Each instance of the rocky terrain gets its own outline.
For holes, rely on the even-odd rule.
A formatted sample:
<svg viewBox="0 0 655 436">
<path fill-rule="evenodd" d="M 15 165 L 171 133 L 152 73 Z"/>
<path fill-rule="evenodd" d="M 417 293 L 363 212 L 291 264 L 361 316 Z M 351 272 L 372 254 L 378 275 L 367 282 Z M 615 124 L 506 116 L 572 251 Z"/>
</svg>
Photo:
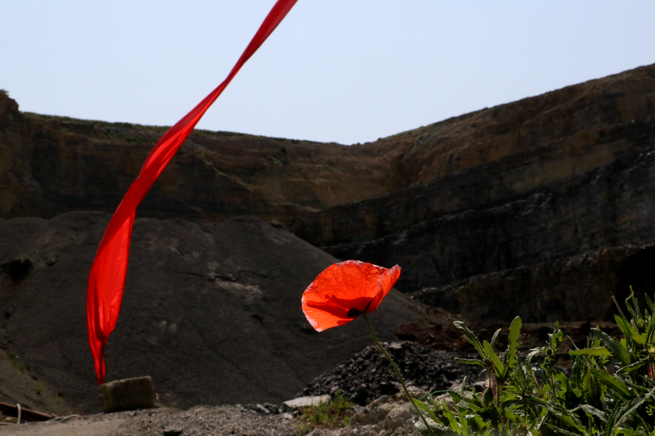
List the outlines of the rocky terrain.
<svg viewBox="0 0 655 436">
<path fill-rule="evenodd" d="M 198 406 L 185 411 L 177 409 L 164 408 L 83 416 L 74 416 L 62 422 L 54 420 L 42 423 L 27 423 L 19 426 L 11 423 L 0 425 L 0 435 L 15 436 L 47 436 L 56 435 L 79 436 L 132 436 L 136 435 L 151 436 L 197 436 L 216 435 L 289 436 L 294 435 L 296 424 L 292 417 L 280 415 L 261 414 L 243 407 L 242 406 Z"/>
<path fill-rule="evenodd" d="M 492 287 L 498 306 L 481 314 L 486 318 L 507 320 L 518 313 L 535 322 L 559 319 L 578 320 L 587 314 L 577 309 L 593 295 L 593 318 L 605 318 L 612 307 L 608 295 L 626 295 L 625 279 L 616 278 L 618 271 L 648 254 L 647 247 L 654 243 L 653 152 L 655 145 L 655 65 L 651 65 L 507 104 L 471 113 L 372 142 L 347 146 L 219 132 L 197 131 L 190 137 L 138 210 L 141 216 L 164 218 L 180 217 L 201 222 L 216 222 L 244 214 L 282 221 L 294 234 L 342 259 L 355 258 L 383 265 L 399 264 L 405 269 L 397 287 L 407 294 L 430 288 L 438 294 L 449 293 L 448 304 L 462 311 L 473 310 L 483 291 Z M 26 216 L 49 218 L 70 210 L 112 211 L 137 173 L 144 158 L 165 128 L 70 119 L 19 112 L 16 102 L 0 94 L 0 215 L 7 218 Z M 570 283 L 560 280 L 560 273 L 539 273 L 568 267 L 569 260 L 577 278 Z M 504 276 L 511 277 L 512 286 L 486 286 Z M 623 247 L 634 256 L 608 256 L 607 251 Z M 644 247 L 641 252 L 627 246 Z"/>
<path fill-rule="evenodd" d="M 228 406 L 197 406 L 184 410 L 162 407 L 155 409 L 83 416 L 62 417 L 43 423 L 35 423 L 19 426 L 8 423 L 0 427 L 0 434 L 22 435 L 26 436 L 60 434 L 79 436 L 93 434 L 97 436 L 142 435 L 163 436 L 186 436 L 214 434 L 259 435 L 294 435 L 299 428 L 299 411 L 284 405 L 260 403 Z M 389 436 L 416 435 L 413 423 L 414 411 L 399 390 L 399 384 L 388 363 L 376 348 L 369 346 L 337 366 L 335 370 L 314 379 L 302 394 L 322 394 L 339 391 L 359 404 L 349 411 L 350 425 L 340 428 L 317 427 L 310 434 L 314 436 L 381 435 Z M 460 386 L 466 376 L 469 386 L 479 379 L 480 371 L 472 367 L 460 366 L 453 361 L 454 354 L 435 351 L 410 342 L 384 343 L 405 375 L 411 394 L 417 398 L 424 397 L 428 392 Z M 485 382 L 476 384 L 481 391 Z"/>
<path fill-rule="evenodd" d="M 389 267 L 399 263 L 403 271 L 396 288 L 371 318 L 382 339 L 416 341 L 392 347 L 415 388 L 438 391 L 463 378 L 464 369 L 447 365 L 453 354 L 471 351 L 451 321 L 464 318 L 484 339 L 519 314 L 523 320 L 522 348 L 539 345 L 557 321 L 581 345 L 592 324 L 612 330 L 613 296 L 624 300 L 631 286 L 638 295 L 655 293 L 655 280 L 650 272 L 655 253 L 655 64 L 492 108 L 487 108 L 372 142 L 348 146 L 223 132 L 193 132 L 138 209 L 123 308 L 107 349 L 108 380 L 151 374 L 164 409 L 94 416 L 21 428 L 22 434 L 158 434 L 184 427 L 184 434 L 291 434 L 296 424 L 282 413 L 222 404 L 279 403 L 301 393 L 333 393 L 339 389 L 361 404 L 397 390 L 384 361 L 369 347 L 370 339 L 360 321 L 316 335 L 300 312 L 300 294 L 322 269 L 339 259 L 358 259 Z M 0 399 L 59 414 L 98 410 L 93 364 L 86 339 L 85 292 L 90 265 L 107 222 L 150 150 L 167 128 L 76 119 L 20 112 L 17 102 L 0 89 Z M 411 414 L 393 399 L 357 411 L 361 419 L 351 430 L 315 430 L 315 434 L 411 434 Z M 16 431 L 0 425 L 0 435 Z"/>
<path fill-rule="evenodd" d="M 150 374 L 163 404 L 185 407 L 201 404 L 280 402 L 293 398 L 307 383 L 371 343 L 363 323 L 356 322 L 317 334 L 302 314 L 300 299 L 303 291 L 323 269 L 337 260 L 293 235 L 279 225 L 245 217 L 218 223 L 195 223 L 184 220 L 136 219 L 125 291 L 120 318 L 106 348 L 107 381 Z M 86 332 L 86 284 L 91 261 L 110 216 L 100 212 L 70 212 L 49 220 L 38 218 L 0 219 L 0 308 L 0 347 L 9 350 L 20 364 L 77 410 L 86 412 L 99 411 L 96 380 Z M 371 317 L 383 339 L 394 340 L 393 330 L 422 315 L 420 307 L 394 290 Z"/>
<path fill-rule="evenodd" d="M 394 396 L 402 392 L 402 387 L 388 362 L 375 345 L 371 345 L 336 367 L 333 371 L 327 372 L 311 381 L 303 391 L 303 395 L 335 394 L 338 390 L 347 398 L 358 404 L 363 406 L 384 395 Z M 384 345 L 405 378 L 406 384 L 427 392 L 443 391 L 463 382 L 466 377 L 469 385 L 480 380 L 480 367 L 461 365 L 454 361 L 455 357 L 475 357 L 464 354 L 452 353 L 430 349 L 413 342 L 393 342 Z"/>
<path fill-rule="evenodd" d="M 187 410 L 165 408 L 84 416 L 73 416 L 63 421 L 54 420 L 43 423 L 29 423 L 18 426 L 11 423 L 0 424 L 0 435 L 15 436 L 50 436 L 54 435 L 79 436 L 196 436 L 219 435 L 252 436 L 291 436 L 296 434 L 298 427 L 294 417 L 288 413 L 269 413 L 238 405 L 225 405 L 221 406 L 197 406 Z M 386 396 L 365 408 L 360 408 L 351 419 L 361 422 L 340 428 L 316 428 L 308 435 L 313 436 L 412 436 L 417 435 L 413 422 L 414 414 L 409 403 L 401 399 L 390 398 Z"/>
</svg>

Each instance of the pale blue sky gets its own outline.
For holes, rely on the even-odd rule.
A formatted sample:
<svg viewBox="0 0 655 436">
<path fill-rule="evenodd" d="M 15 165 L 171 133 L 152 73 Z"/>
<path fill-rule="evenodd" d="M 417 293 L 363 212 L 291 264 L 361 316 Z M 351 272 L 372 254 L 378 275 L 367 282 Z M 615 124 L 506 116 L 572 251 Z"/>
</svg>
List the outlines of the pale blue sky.
<svg viewBox="0 0 655 436">
<path fill-rule="evenodd" d="M 496 105 L 655 62 L 655 0 L 448 1 L 422 0 L 301 0 L 204 117 L 198 127 L 298 139 L 347 143 L 370 141 L 482 108 Z M 0 88 L 8 90 L 25 111 L 82 118 L 160 125 L 172 125 L 223 80 L 274 3 L 270 0 L 199 1 L 133 0 L 0 0 Z"/>
</svg>

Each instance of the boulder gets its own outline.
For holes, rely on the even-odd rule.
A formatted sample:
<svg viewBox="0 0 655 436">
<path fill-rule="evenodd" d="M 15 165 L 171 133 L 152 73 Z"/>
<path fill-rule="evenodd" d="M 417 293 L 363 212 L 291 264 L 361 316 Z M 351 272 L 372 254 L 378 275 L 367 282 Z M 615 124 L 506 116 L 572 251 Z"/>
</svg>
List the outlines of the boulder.
<svg viewBox="0 0 655 436">
<path fill-rule="evenodd" d="M 102 411 L 106 413 L 119 411 L 123 411 L 152 408 L 155 406 L 155 402 L 156 396 L 151 376 L 140 377 L 118 380 L 106 383 L 100 386 L 99 391 L 99 395 Z"/>
</svg>

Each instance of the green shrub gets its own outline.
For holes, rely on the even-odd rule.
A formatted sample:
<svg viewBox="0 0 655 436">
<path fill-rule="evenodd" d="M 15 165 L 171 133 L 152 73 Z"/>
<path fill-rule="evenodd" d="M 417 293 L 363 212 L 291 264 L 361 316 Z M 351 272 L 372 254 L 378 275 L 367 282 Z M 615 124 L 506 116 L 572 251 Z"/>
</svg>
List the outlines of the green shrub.
<svg viewBox="0 0 655 436">
<path fill-rule="evenodd" d="M 490 387 L 480 394 L 466 387 L 464 382 L 460 391 L 449 391 L 450 404 L 443 399 L 439 402 L 431 398 L 424 402 L 417 401 L 418 405 L 433 420 L 430 424 L 433 433 L 440 435 L 608 435 L 627 435 L 653 434 L 655 422 L 655 304 L 646 296 L 647 308 L 641 311 L 633 293 L 625 302 L 630 318 L 626 317 L 617 304 L 620 315 L 615 317 L 624 337 L 620 340 L 609 336 L 598 328 L 592 329 L 587 341 L 587 348 L 569 351 L 572 365 L 570 372 L 556 366 L 557 350 L 565 338 L 557 322 L 544 347 L 531 349 L 524 357 L 517 350 L 521 321 L 518 316 L 511 324 L 507 348 L 500 353 L 495 346 L 500 330 L 495 333 L 491 342 L 481 341 L 461 322 L 454 323 L 479 353 L 480 359 L 456 359 L 461 363 L 481 366 L 486 370 Z M 421 433 L 430 434 L 418 419 L 416 425 Z"/>
</svg>

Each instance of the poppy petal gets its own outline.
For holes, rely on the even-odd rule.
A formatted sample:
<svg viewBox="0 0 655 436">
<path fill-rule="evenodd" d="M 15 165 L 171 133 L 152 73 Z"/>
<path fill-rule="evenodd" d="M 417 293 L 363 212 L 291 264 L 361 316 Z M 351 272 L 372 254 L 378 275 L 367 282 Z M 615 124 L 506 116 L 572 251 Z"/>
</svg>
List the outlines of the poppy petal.
<svg viewBox="0 0 655 436">
<path fill-rule="evenodd" d="M 378 282 L 378 286 L 379 292 L 373 300 L 367 312 L 370 313 L 377 310 L 378 306 L 388 293 L 393 287 L 399 277 L 401 272 L 401 268 L 397 265 L 387 270 L 379 277 Z"/>
<path fill-rule="evenodd" d="M 346 324 L 354 318 L 347 318 L 347 312 L 342 308 L 338 308 L 339 310 L 330 310 L 330 306 L 314 307 L 309 305 L 303 296 L 302 304 L 303 312 L 309 322 L 316 331 L 320 332 L 326 329 Z M 332 309 L 338 309 L 333 306 Z"/>
<path fill-rule="evenodd" d="M 302 301 L 302 309 L 311 325 L 318 331 L 346 324 L 364 312 L 369 313 L 375 311 L 382 300 L 393 286 L 400 274 L 400 269 L 397 265 L 390 269 L 359 261 L 351 260 L 331 265 L 325 269 L 308 287 L 303 294 Z"/>
</svg>

